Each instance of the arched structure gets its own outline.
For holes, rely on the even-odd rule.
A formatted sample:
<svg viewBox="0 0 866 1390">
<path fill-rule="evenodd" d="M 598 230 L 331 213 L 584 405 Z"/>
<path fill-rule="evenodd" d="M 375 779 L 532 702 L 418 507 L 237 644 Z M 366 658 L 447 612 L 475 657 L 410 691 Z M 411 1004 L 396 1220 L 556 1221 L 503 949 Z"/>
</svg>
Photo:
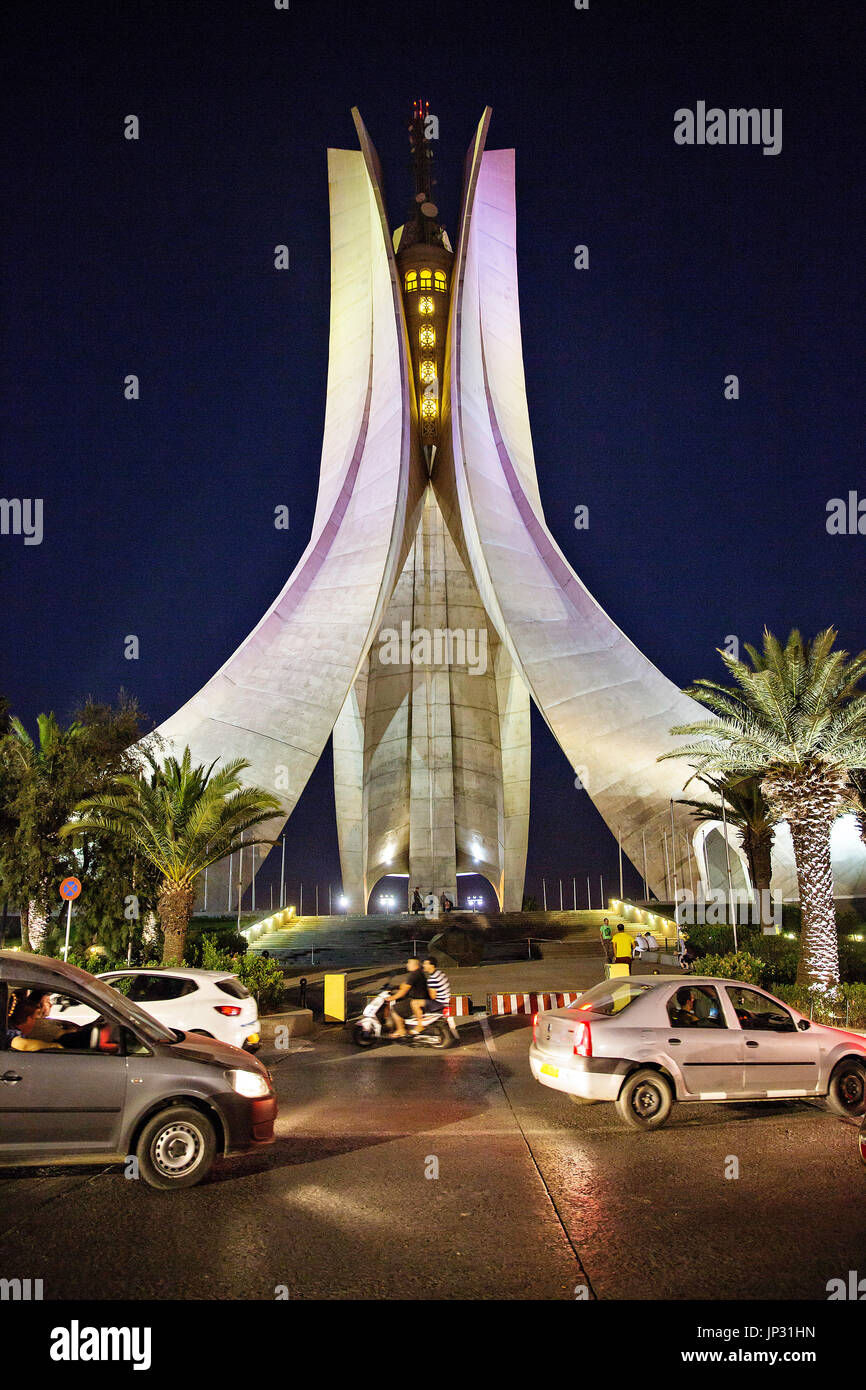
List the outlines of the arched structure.
<svg viewBox="0 0 866 1390">
<path fill-rule="evenodd" d="M 588 593 L 546 526 L 535 468 L 523 372 L 517 274 L 514 151 L 485 149 L 491 111 L 486 109 L 469 150 L 456 251 L 441 225 L 432 199 L 431 150 L 420 109 L 410 127 L 416 190 L 407 221 L 391 235 L 385 211 L 379 162 L 358 112 L 353 112 L 361 150 L 328 152 L 332 271 L 329 372 L 318 500 L 309 544 L 285 587 L 252 633 L 207 684 L 160 728 L 164 737 L 202 761 L 242 754 L 250 762 L 247 779 L 274 789 L 285 812 L 268 827 L 276 838 L 333 732 L 335 795 L 344 892 L 353 908 L 366 903 L 373 884 L 389 871 L 456 899 L 457 874 L 476 871 L 488 878 L 505 910 L 521 907 L 528 832 L 530 768 L 529 701 L 534 700 L 590 797 L 649 886 L 663 898 L 676 865 L 680 886 L 689 881 L 687 838 L 694 830 L 686 809 L 671 805 L 682 793 L 684 766 L 656 759 L 673 745 L 669 729 L 705 714 L 645 658 Z"/>
</svg>

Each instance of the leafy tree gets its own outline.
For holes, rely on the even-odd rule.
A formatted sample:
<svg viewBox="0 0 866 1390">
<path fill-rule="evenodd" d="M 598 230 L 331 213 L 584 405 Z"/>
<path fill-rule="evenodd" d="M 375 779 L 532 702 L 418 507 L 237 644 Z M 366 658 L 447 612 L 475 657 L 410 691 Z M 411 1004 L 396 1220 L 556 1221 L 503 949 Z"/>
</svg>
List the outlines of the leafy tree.
<svg viewBox="0 0 866 1390">
<path fill-rule="evenodd" d="M 866 672 L 866 651 L 850 659 L 847 652 L 834 649 L 837 632 L 829 628 L 808 642 L 793 630 L 784 646 L 765 629 L 762 651 L 746 646 L 747 662 L 719 652 L 736 685 L 730 686 L 700 679 L 686 692 L 711 710 L 716 718 L 676 727 L 670 732 L 697 739 L 662 757 L 683 757 L 695 764 L 699 774 L 759 775 L 762 791 L 775 815 L 789 823 L 794 847 L 803 922 L 799 979 L 821 993 L 835 992 L 840 979 L 830 847 L 832 823 L 853 797 L 848 771 L 866 765 L 866 700 L 859 685 Z"/>
<path fill-rule="evenodd" d="M 727 820 L 739 833 L 742 846 L 749 866 L 751 881 L 758 896 L 762 924 L 770 925 L 771 915 L 765 924 L 764 919 L 769 901 L 772 867 L 771 860 L 775 829 L 778 817 L 762 792 L 760 775 L 725 774 L 719 777 L 705 776 L 699 778 L 716 796 L 716 801 L 681 799 L 679 803 L 690 808 L 694 819 L 704 822 L 720 819 L 720 802 L 724 798 Z"/>
<path fill-rule="evenodd" d="M 40 951 L 47 945 L 50 911 L 57 900 L 58 880 L 71 872 L 81 877 L 85 888 L 75 907 L 75 937 L 84 944 L 102 937 L 113 955 L 125 949 L 129 923 L 124 920 L 125 899 L 140 888 L 139 901 L 152 902 L 155 884 L 129 854 L 118 855 L 113 846 L 83 836 L 74 844 L 59 835 L 79 800 L 108 786 L 119 772 L 137 766 L 130 748 L 142 735 L 142 717 L 135 702 L 121 690 L 117 707 L 86 700 L 65 730 L 52 714 L 39 716 L 34 740 L 19 719 L 10 719 L 7 733 L 0 741 L 0 892 L 22 907 L 22 943 Z"/>
<path fill-rule="evenodd" d="M 243 759 L 233 759 L 217 770 L 217 764 L 193 766 L 188 746 L 180 762 L 169 756 L 161 766 L 150 749 L 143 750 L 146 764 L 139 773 L 123 773 L 115 777 L 112 788 L 82 801 L 76 809 L 76 817 L 65 827 L 64 834 L 95 833 L 110 836 L 127 845 L 160 874 L 157 900 L 164 936 L 163 961 L 182 960 L 195 897 L 194 881 L 206 867 L 250 844 L 272 843 L 264 839 L 242 840 L 244 832 L 280 813 L 281 803 L 265 789 L 241 785 L 240 774 L 249 764 Z"/>
<path fill-rule="evenodd" d="M 84 891 L 76 904 L 76 941 L 81 945 L 99 942 L 114 960 L 124 958 L 131 936 L 137 945 L 143 924 L 155 909 L 159 875 L 155 868 L 129 845 L 113 836 L 82 833 L 75 841 Z M 83 759 L 82 782 L 76 801 L 111 789 L 118 774 L 137 772 L 141 762 L 136 747 L 142 737 L 144 720 L 136 700 L 121 689 L 116 707 L 87 699 L 74 715 L 74 721 L 81 726 Z M 147 743 L 153 745 L 154 735 L 149 735 Z"/>
</svg>

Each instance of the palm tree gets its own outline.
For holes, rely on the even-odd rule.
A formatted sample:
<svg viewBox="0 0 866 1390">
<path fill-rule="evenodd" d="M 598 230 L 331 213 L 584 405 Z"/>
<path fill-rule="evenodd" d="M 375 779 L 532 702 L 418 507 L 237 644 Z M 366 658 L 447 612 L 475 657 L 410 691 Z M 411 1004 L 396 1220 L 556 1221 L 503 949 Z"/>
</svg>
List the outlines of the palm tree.
<svg viewBox="0 0 866 1390">
<path fill-rule="evenodd" d="M 784 646 L 765 629 L 762 652 L 749 645 L 745 649 L 751 664 L 719 652 L 736 683 L 734 687 L 702 679 L 686 692 L 714 712 L 715 718 L 673 728 L 672 733 L 699 739 L 661 757 L 685 757 L 695 764 L 699 774 L 756 774 L 761 776 L 761 789 L 776 817 L 788 821 L 793 841 L 803 922 L 799 978 L 820 992 L 833 992 L 839 981 L 838 946 L 829 840 L 834 820 L 852 799 L 848 770 L 866 765 L 866 699 L 858 686 L 866 673 L 866 651 L 849 660 L 848 652 L 833 650 L 837 634 L 831 627 L 807 643 L 793 630 Z"/>
<path fill-rule="evenodd" d="M 22 944 L 38 952 L 43 946 L 49 929 L 51 897 L 70 864 L 60 840 L 60 831 L 82 790 L 83 729 L 76 721 L 63 730 L 52 713 L 38 716 L 38 737 L 34 740 L 18 718 L 11 718 L 0 751 L 3 810 L 0 819 L 2 838 L 0 845 L 0 872 L 5 894 L 22 905 Z"/>
<path fill-rule="evenodd" d="M 192 766 L 190 747 L 185 748 L 181 761 L 169 756 L 161 766 L 150 751 L 143 752 L 151 773 L 118 775 L 112 790 L 81 801 L 63 834 L 71 835 L 92 830 L 119 838 L 159 870 L 161 877 L 156 897 L 164 935 L 163 961 L 182 960 L 195 898 L 194 881 L 205 868 L 244 846 L 273 842 L 261 839 L 241 841 L 244 832 L 278 814 L 282 808 L 277 798 L 261 788 L 242 786 L 239 774 L 250 765 L 242 758 L 231 760 L 215 771 L 217 764 Z"/>
<path fill-rule="evenodd" d="M 769 925 L 771 918 L 765 919 L 766 906 L 769 902 L 772 867 L 772 849 L 778 816 L 771 807 L 761 789 L 761 775 L 751 775 L 725 774 L 719 777 L 703 776 L 699 778 L 716 796 L 716 802 L 682 799 L 677 803 L 689 807 L 695 820 L 706 822 L 719 820 L 721 799 L 725 801 L 727 821 L 739 832 L 742 846 L 747 859 L 751 879 L 760 907 L 762 925 Z"/>
</svg>

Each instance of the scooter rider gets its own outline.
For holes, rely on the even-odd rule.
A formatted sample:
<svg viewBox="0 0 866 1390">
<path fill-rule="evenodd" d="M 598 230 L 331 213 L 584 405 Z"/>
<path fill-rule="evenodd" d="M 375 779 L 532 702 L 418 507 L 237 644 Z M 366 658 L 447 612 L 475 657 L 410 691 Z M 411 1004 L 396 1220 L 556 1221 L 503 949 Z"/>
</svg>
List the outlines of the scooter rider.
<svg viewBox="0 0 866 1390">
<path fill-rule="evenodd" d="M 410 957 L 406 963 L 406 973 L 391 996 L 391 1019 L 393 1023 L 395 1037 L 401 1039 L 408 1036 L 405 1021 L 411 1017 L 419 1022 L 429 1001 L 429 993 L 426 976 L 417 957 Z"/>
</svg>

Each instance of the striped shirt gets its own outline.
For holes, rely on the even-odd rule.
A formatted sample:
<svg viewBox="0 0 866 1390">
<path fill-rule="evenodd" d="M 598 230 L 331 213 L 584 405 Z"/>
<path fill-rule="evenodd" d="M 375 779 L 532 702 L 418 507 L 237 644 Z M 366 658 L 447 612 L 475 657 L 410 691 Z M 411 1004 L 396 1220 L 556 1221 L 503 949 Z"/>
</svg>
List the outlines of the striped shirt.
<svg viewBox="0 0 866 1390">
<path fill-rule="evenodd" d="M 450 1002 L 451 994 L 450 984 L 448 979 L 442 971 L 438 969 L 429 974 L 427 978 L 427 982 L 428 988 L 434 991 L 437 1002 L 442 1005 L 446 1005 Z"/>
</svg>

